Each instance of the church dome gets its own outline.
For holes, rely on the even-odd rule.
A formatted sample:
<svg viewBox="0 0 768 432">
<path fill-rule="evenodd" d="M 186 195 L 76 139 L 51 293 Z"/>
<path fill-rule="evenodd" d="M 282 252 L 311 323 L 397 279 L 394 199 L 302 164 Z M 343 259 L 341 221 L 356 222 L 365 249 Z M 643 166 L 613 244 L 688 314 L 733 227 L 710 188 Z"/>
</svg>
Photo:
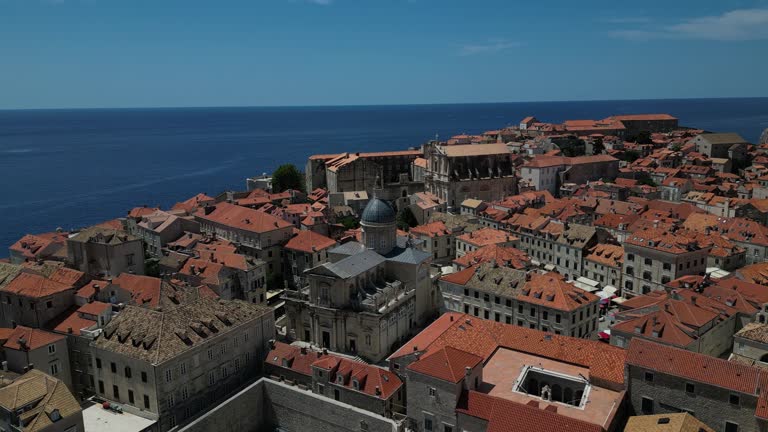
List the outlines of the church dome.
<svg viewBox="0 0 768 432">
<path fill-rule="evenodd" d="M 377 198 L 373 198 L 367 205 L 362 213 L 361 222 L 363 223 L 386 224 L 394 223 L 396 219 L 395 213 L 391 206 L 385 202 Z"/>
</svg>

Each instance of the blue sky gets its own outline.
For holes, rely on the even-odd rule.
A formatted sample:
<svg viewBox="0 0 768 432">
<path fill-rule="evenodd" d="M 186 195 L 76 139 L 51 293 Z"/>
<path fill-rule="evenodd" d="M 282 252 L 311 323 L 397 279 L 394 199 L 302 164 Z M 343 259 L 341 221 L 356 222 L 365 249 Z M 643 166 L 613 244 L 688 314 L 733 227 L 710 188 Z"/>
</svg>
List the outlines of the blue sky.
<svg viewBox="0 0 768 432">
<path fill-rule="evenodd" d="M 768 0 L 676 0 L 632 2 L 573 0 L 526 2 L 465 0 L 0 0 L 0 108 L 209 106 L 377 104 L 768 96 Z"/>
</svg>

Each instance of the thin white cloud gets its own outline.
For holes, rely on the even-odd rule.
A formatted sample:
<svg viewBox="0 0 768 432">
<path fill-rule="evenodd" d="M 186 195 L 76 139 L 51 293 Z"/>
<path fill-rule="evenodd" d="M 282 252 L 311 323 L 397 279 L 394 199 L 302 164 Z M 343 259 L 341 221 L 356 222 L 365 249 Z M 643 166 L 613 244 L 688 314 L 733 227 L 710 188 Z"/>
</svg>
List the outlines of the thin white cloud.
<svg viewBox="0 0 768 432">
<path fill-rule="evenodd" d="M 318 5 L 330 5 L 332 2 L 332 0 L 306 0 L 307 2 Z"/>
<path fill-rule="evenodd" d="M 523 44 L 519 42 L 500 39 L 493 40 L 489 40 L 487 43 L 473 44 L 467 44 L 460 47 L 459 55 L 464 56 L 482 54 L 495 53 L 519 47 Z"/>
<path fill-rule="evenodd" d="M 729 11 L 720 15 L 690 18 L 670 25 L 619 30 L 610 32 L 611 36 L 632 40 L 671 39 L 686 39 L 732 41 L 743 41 L 768 39 L 768 8 L 758 8 L 754 9 L 741 9 Z"/>
</svg>

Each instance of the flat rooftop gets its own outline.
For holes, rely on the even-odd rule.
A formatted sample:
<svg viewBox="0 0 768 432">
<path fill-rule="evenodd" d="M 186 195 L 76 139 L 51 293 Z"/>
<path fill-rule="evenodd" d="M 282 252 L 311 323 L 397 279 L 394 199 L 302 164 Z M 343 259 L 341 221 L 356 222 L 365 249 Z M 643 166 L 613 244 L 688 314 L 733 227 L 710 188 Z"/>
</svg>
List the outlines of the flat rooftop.
<svg viewBox="0 0 768 432">
<path fill-rule="evenodd" d="M 558 361 L 531 355 L 501 347 L 491 356 L 483 368 L 483 382 L 478 391 L 507 400 L 522 404 L 538 403 L 538 408 L 554 410 L 561 415 L 599 425 L 606 429 L 610 426 L 624 397 L 624 391 L 615 391 L 588 384 L 584 378 L 589 379 L 589 369 Z M 543 382 L 542 376 L 552 375 L 550 385 L 574 383 L 574 389 L 583 391 L 581 406 L 555 401 L 548 401 L 541 398 L 540 394 L 528 393 L 520 388 L 521 381 L 526 381 L 535 377 Z M 530 385 L 528 381 L 522 383 Z M 526 374 L 530 375 L 526 380 Z"/>
<path fill-rule="evenodd" d="M 142 432 L 149 429 L 157 421 L 144 418 L 127 412 L 119 413 L 109 409 L 104 409 L 101 404 L 94 404 L 82 411 L 84 423 L 85 432 L 99 432 L 103 431 L 114 432 Z"/>
</svg>

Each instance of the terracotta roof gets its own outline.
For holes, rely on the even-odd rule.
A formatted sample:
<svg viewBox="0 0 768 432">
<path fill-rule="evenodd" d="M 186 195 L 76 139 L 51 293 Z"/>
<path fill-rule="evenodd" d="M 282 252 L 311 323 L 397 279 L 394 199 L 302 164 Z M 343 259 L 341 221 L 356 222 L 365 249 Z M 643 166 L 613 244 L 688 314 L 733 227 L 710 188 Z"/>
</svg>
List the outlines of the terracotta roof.
<svg viewBox="0 0 768 432">
<path fill-rule="evenodd" d="M 39 329 L 35 329 L 22 326 L 17 326 L 9 336 L 7 341 L 3 346 L 8 349 L 19 350 L 35 350 L 64 339 L 64 336 Z"/>
<path fill-rule="evenodd" d="M 624 248 L 618 245 L 604 244 L 598 244 L 591 248 L 588 255 L 584 258 L 587 260 L 611 267 L 617 267 L 621 268 L 623 262 L 624 252 Z"/>
<path fill-rule="evenodd" d="M 649 341 L 639 338 L 633 338 L 630 342 L 626 360 L 627 365 L 636 366 L 665 374 L 683 378 L 747 394 L 756 395 L 759 387 L 760 369 L 734 363 L 717 358 Z"/>
<path fill-rule="evenodd" d="M 134 303 L 140 306 L 144 305 L 148 307 L 156 307 L 159 301 L 162 279 L 147 276 L 135 275 L 127 273 L 122 273 L 117 277 L 111 283 L 129 292 Z"/>
<path fill-rule="evenodd" d="M 31 234 L 27 234 L 10 246 L 9 250 L 20 254 L 27 259 L 40 258 L 44 258 L 53 255 L 66 245 L 66 241 L 68 237 L 68 232 L 49 232 L 51 233 Z"/>
<path fill-rule="evenodd" d="M 335 241 L 321 234 L 308 230 L 304 230 L 289 240 L 284 247 L 287 249 L 310 253 L 326 249 L 336 245 Z"/>
<path fill-rule="evenodd" d="M 231 227 L 257 233 L 264 233 L 284 228 L 288 228 L 292 226 L 290 223 L 269 214 L 244 207 L 227 203 L 219 203 L 211 213 L 206 215 L 202 214 L 197 215 L 198 218 Z"/>
<path fill-rule="evenodd" d="M 474 246 L 479 247 L 496 244 L 511 242 L 518 240 L 518 237 L 512 235 L 508 232 L 490 228 L 481 228 L 481 229 L 458 236 L 457 239 Z"/>
<path fill-rule="evenodd" d="M 480 156 L 503 154 L 507 155 L 511 153 L 506 144 L 500 143 L 496 143 L 492 144 L 475 144 L 453 145 L 443 146 L 442 149 L 448 157 Z"/>
<path fill-rule="evenodd" d="M 576 157 L 554 156 L 536 156 L 523 166 L 526 167 L 540 168 L 558 166 L 567 166 L 585 164 L 609 162 L 619 161 L 611 155 L 594 155 L 592 156 L 580 156 Z"/>
<path fill-rule="evenodd" d="M 421 235 L 432 238 L 452 234 L 452 231 L 447 228 L 444 222 L 440 221 L 429 222 L 429 223 L 417 226 L 410 229 L 410 233 L 413 234 Z"/>
<path fill-rule="evenodd" d="M 585 306 L 599 301 L 599 297 L 591 293 L 587 292 L 564 280 L 564 276 L 554 272 L 549 272 L 544 274 L 531 273 L 530 281 L 527 281 L 520 292 L 517 297 L 518 301 L 540 305 L 559 310 L 568 311 L 572 311 Z"/>
<path fill-rule="evenodd" d="M 448 346 L 446 346 L 438 350 L 434 351 L 408 366 L 408 369 L 420 373 L 425 374 L 446 381 L 457 383 L 466 377 L 466 368 L 473 368 L 483 361 L 482 357 Z"/>
<path fill-rule="evenodd" d="M 476 264 L 493 261 L 501 266 L 511 267 L 517 269 L 525 269 L 530 263 L 531 259 L 524 251 L 511 247 L 501 246 L 497 244 L 482 247 L 463 256 L 454 260 L 454 263 L 462 267 L 468 267 Z"/>
<path fill-rule="evenodd" d="M 611 346 L 595 341 L 569 337 L 487 320 L 480 319 L 465 314 L 447 313 L 441 316 L 435 322 L 389 357 L 390 360 L 411 354 L 415 351 L 423 352 L 421 359 L 445 347 L 449 347 L 481 357 L 485 362 L 498 347 L 501 347 L 589 368 L 590 377 L 619 385 L 624 384 L 624 362 L 626 353 L 623 349 Z"/>
<path fill-rule="evenodd" d="M 73 289 L 73 285 L 57 282 L 36 274 L 26 273 L 20 273 L 9 283 L 2 288 L 3 291 L 27 297 L 39 298 L 48 296 L 63 292 L 70 289 Z"/>
<path fill-rule="evenodd" d="M 677 118 L 672 116 L 668 114 L 631 114 L 629 115 L 614 115 L 608 118 L 611 119 L 615 119 L 621 121 L 627 120 L 634 121 L 647 121 L 670 120 L 677 120 Z"/>
<path fill-rule="evenodd" d="M 321 368 L 329 372 L 330 377 L 329 381 L 335 385 L 342 385 L 350 390 L 358 391 L 365 394 L 383 399 L 388 399 L 402 386 L 402 382 L 397 375 L 389 371 L 379 367 L 359 362 L 331 354 L 320 358 L 311 365 L 314 368 Z M 338 379 L 339 375 L 343 377 L 343 383 L 339 383 Z M 354 383 L 357 380 L 358 386 L 356 389 Z M 382 393 L 377 395 L 376 388 Z"/>
<path fill-rule="evenodd" d="M 501 398 L 470 390 L 463 392 L 456 408 L 457 412 L 488 421 L 486 432 L 533 431 L 568 432 L 603 432 L 603 428 L 598 425 L 560 415 L 554 412 L 540 408 L 536 406 L 525 405 Z"/>
<path fill-rule="evenodd" d="M 311 348 L 302 350 L 301 347 L 288 344 L 281 342 L 275 342 L 274 348 L 270 350 L 265 359 L 265 363 L 282 368 L 286 368 L 311 378 L 312 373 L 312 364 L 325 355 L 322 352 L 313 350 Z"/>
</svg>

